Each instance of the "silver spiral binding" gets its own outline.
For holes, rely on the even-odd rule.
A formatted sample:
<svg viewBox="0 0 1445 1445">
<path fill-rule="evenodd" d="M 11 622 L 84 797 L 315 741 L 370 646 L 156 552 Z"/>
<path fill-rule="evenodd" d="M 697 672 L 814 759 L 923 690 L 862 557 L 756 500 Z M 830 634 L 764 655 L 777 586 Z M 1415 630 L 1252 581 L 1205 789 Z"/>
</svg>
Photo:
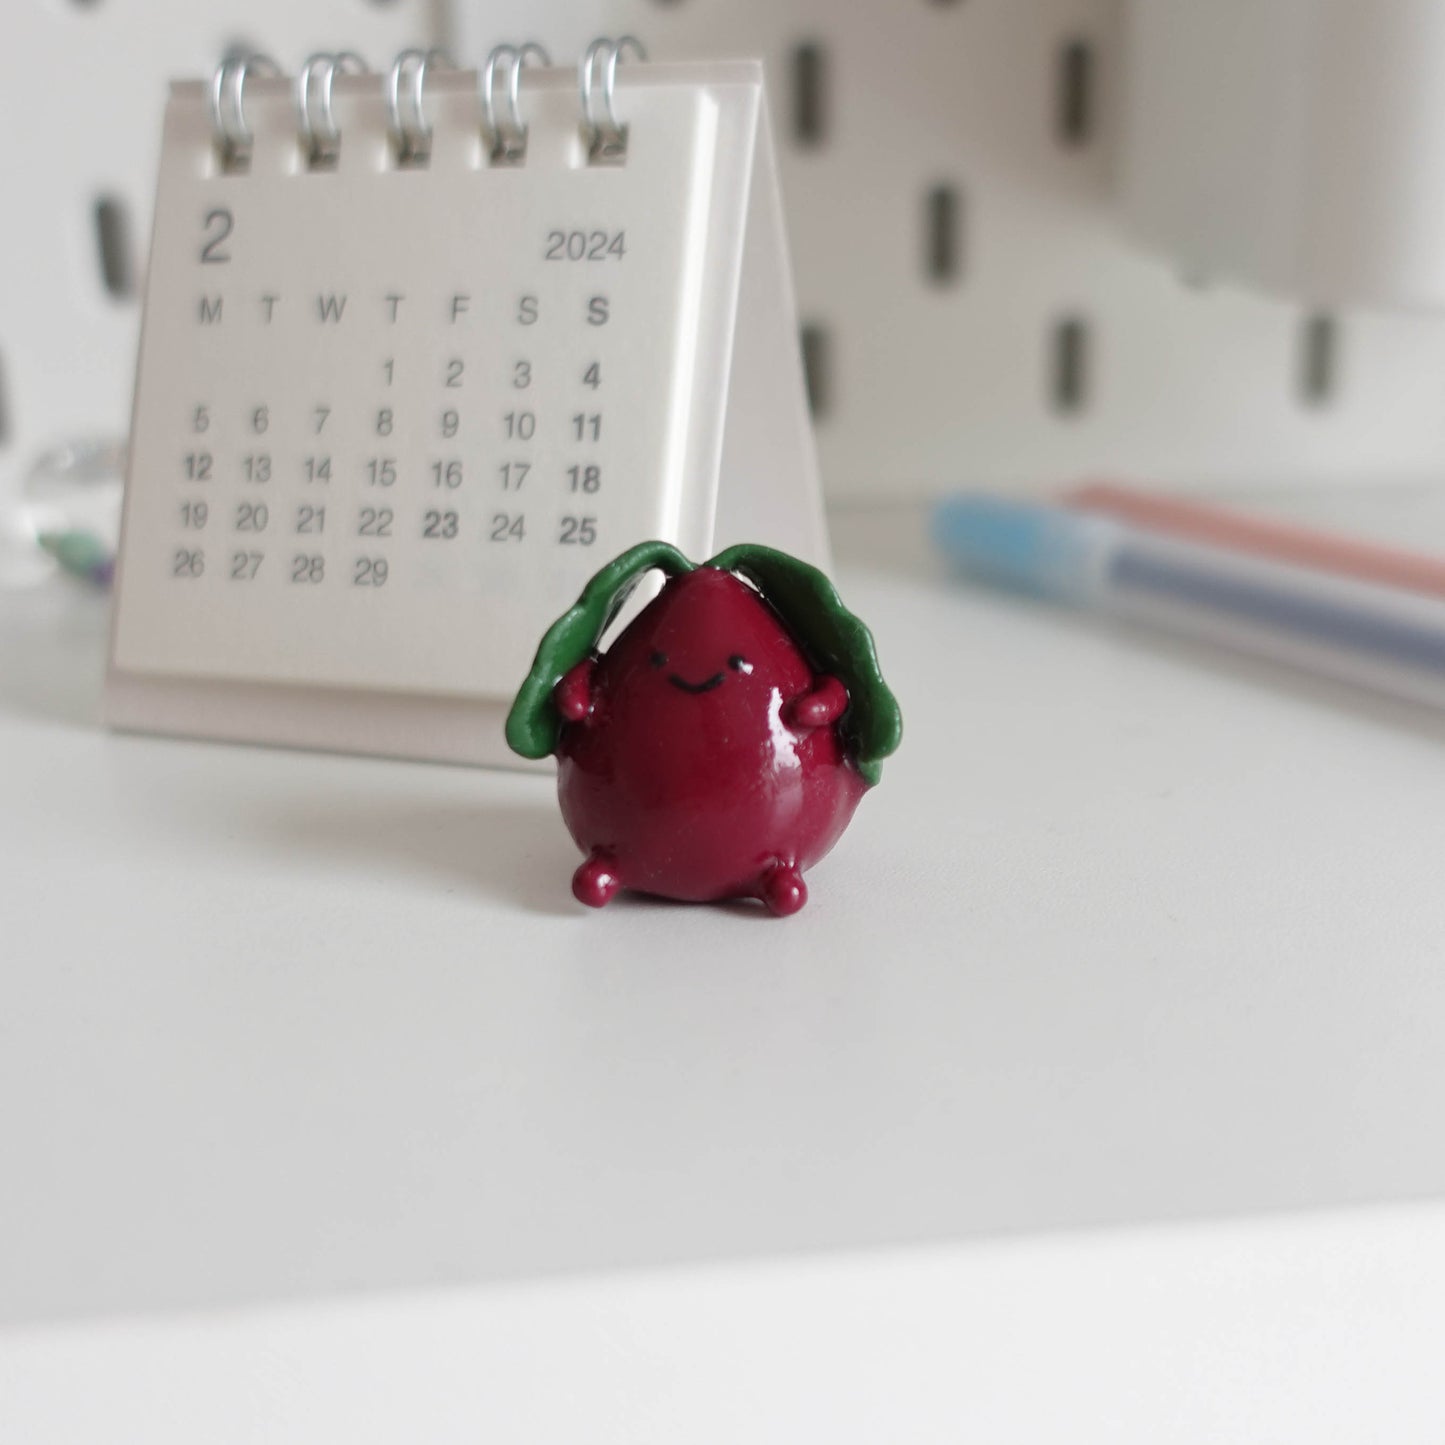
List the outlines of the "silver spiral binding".
<svg viewBox="0 0 1445 1445">
<path fill-rule="evenodd" d="M 646 59 L 646 50 L 635 37 L 628 35 L 616 39 L 598 38 L 589 45 L 579 64 L 579 86 L 583 129 L 588 145 L 589 160 L 593 162 L 615 162 L 625 157 L 627 146 L 627 126 L 618 122 L 613 104 L 617 64 L 629 49 L 637 59 Z M 600 89 L 596 78 L 599 67 L 601 71 Z"/>
<path fill-rule="evenodd" d="M 244 92 L 247 75 L 256 74 L 279 77 L 282 73 L 275 61 L 261 53 L 226 57 L 213 73 L 209 94 L 210 117 L 222 170 L 244 170 L 249 164 L 254 138 L 244 114 Z"/>
<path fill-rule="evenodd" d="M 309 57 L 298 74 L 296 84 L 296 103 L 300 136 L 306 163 L 310 169 L 330 169 L 336 166 L 339 155 L 341 136 L 333 117 L 332 102 L 333 83 L 337 73 L 364 74 L 368 68 L 363 60 L 351 51 L 336 53 L 319 52 Z"/>
<path fill-rule="evenodd" d="M 525 157 L 528 129 L 520 114 L 520 73 L 530 57 L 543 67 L 551 64 L 549 55 L 541 45 L 534 42 L 527 42 L 518 47 L 508 44 L 497 45 L 491 52 L 480 76 L 480 92 L 485 135 L 493 164 L 519 164 Z M 505 66 L 506 72 L 505 91 L 506 101 L 504 114 L 499 115 L 496 103 L 495 85 L 497 71 Z"/>
<path fill-rule="evenodd" d="M 398 54 L 387 76 L 386 95 L 389 131 L 400 165 L 425 165 L 431 156 L 432 128 L 425 115 L 424 98 L 426 76 L 433 64 L 449 68 L 452 62 L 442 49 L 407 49 Z"/>
</svg>

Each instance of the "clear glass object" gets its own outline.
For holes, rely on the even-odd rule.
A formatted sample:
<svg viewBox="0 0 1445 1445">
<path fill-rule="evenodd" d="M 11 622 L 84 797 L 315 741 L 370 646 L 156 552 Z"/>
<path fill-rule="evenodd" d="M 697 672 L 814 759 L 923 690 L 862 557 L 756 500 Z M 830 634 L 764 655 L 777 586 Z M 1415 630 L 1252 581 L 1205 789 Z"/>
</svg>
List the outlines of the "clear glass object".
<svg viewBox="0 0 1445 1445">
<path fill-rule="evenodd" d="M 37 456 L 14 494 L 0 498 L 0 588 L 12 589 L 36 586 L 61 570 L 105 587 L 111 581 L 118 538 L 126 451 L 123 440 L 103 439 L 72 439 Z"/>
</svg>

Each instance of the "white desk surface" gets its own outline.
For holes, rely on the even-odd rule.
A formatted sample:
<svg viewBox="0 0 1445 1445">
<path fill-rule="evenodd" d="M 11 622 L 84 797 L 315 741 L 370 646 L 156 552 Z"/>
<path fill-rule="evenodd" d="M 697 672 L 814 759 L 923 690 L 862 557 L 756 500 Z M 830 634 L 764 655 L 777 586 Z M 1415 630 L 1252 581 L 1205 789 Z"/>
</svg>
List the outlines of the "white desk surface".
<svg viewBox="0 0 1445 1445">
<path fill-rule="evenodd" d="M 1445 719 L 1211 653 L 1123 634 L 947 582 L 918 542 L 918 514 L 845 514 L 834 525 L 843 595 L 872 626 L 906 719 L 905 744 L 834 855 L 810 875 L 812 902 L 796 919 L 625 900 L 593 915 L 569 898 L 574 853 L 544 778 L 106 734 L 96 726 L 105 605 L 65 586 L 0 598 L 0 1419 L 5 1365 L 55 1348 L 78 1370 L 94 1332 L 167 1311 L 298 1310 L 417 1308 L 433 1285 L 496 1315 L 507 1301 L 604 1280 L 624 1288 L 729 1262 L 740 1280 L 831 1278 L 818 1260 L 937 1258 L 936 1279 L 969 1294 L 972 1268 L 1037 1244 L 1030 1300 L 1059 1321 L 1077 1317 L 1092 1268 L 1047 1264 L 1062 1242 L 1156 1237 L 1127 1227 L 1445 1196 L 1445 886 Z M 1409 1309 L 1378 1272 L 1335 1299 L 1371 1319 L 1445 1328 L 1445 1207 L 1415 1208 L 1414 1276 L 1440 1284 Z M 1445 533 L 1445 512 L 1405 495 L 1368 503 L 1379 530 Z M 10 1401 L 41 1440 L 43 1368 Z M 1364 1247 L 1346 1208 L 1319 1261 Z M 673 1301 L 667 1349 L 700 1337 Z M 1045 1354 L 1027 1362 L 1042 1388 L 1064 1364 Z"/>
</svg>

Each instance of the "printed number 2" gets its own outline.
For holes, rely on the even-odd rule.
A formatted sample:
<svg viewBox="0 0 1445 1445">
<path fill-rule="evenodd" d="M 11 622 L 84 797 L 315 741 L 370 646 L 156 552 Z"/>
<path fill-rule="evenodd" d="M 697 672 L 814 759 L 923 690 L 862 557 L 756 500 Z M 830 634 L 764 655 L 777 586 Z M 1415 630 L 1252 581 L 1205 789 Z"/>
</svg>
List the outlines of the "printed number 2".
<svg viewBox="0 0 1445 1445">
<path fill-rule="evenodd" d="M 219 249 L 230 235 L 234 226 L 234 219 L 231 210 L 218 208 L 210 211 L 205 217 L 204 228 L 207 234 L 205 243 L 200 252 L 201 263 L 216 264 L 228 263 L 231 259 L 230 253 Z"/>
</svg>

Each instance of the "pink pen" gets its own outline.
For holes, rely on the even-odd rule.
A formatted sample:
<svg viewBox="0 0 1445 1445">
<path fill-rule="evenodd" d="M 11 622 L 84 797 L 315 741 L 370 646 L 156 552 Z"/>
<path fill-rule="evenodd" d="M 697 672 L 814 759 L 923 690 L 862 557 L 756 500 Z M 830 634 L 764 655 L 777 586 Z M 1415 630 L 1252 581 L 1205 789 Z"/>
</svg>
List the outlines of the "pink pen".
<svg viewBox="0 0 1445 1445">
<path fill-rule="evenodd" d="M 1072 490 L 1061 499 L 1071 509 L 1109 516 L 1139 527 L 1244 554 L 1264 557 L 1303 567 L 1445 598 L 1445 560 L 1255 517 L 1196 501 L 1160 496 L 1106 483 L 1095 483 Z"/>
</svg>

